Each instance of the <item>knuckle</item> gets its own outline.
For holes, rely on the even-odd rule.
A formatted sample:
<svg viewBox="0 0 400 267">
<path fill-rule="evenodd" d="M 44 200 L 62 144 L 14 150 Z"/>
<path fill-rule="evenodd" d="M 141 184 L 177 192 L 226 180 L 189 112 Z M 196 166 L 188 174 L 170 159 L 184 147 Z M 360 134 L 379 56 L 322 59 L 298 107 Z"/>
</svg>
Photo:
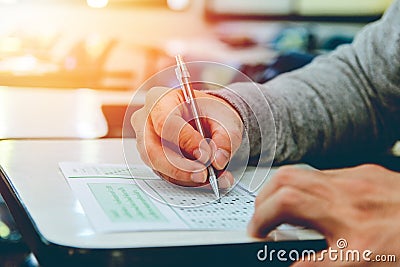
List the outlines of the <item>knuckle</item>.
<svg viewBox="0 0 400 267">
<path fill-rule="evenodd" d="M 298 169 L 296 167 L 288 165 L 284 166 L 283 166 L 278 169 L 277 173 L 284 176 L 291 176 L 295 174 L 295 173 Z"/>
<path fill-rule="evenodd" d="M 291 166 L 282 166 L 284 167 L 280 167 L 275 174 L 271 179 L 274 183 L 281 186 L 285 185 L 290 184 L 290 182 L 296 173 L 296 168 Z"/>
<path fill-rule="evenodd" d="M 354 190 L 355 190 L 364 194 L 367 193 L 369 194 L 370 193 L 374 192 L 376 189 L 376 185 L 372 183 L 371 182 L 370 180 L 366 179 L 363 177 L 359 178 L 361 179 L 352 179 L 348 180 L 349 186 L 348 184 L 348 188 L 354 192 Z"/>
<path fill-rule="evenodd" d="M 179 171 L 177 168 L 171 168 L 169 172 L 168 171 L 168 175 L 172 178 L 177 179 L 179 176 L 180 178 Z"/>
<path fill-rule="evenodd" d="M 376 164 L 364 164 L 360 166 L 359 165 L 358 170 L 359 170 L 368 174 L 369 173 L 373 173 L 380 172 L 384 170 L 384 167 L 381 166 Z"/>
<path fill-rule="evenodd" d="M 190 173 L 191 173 L 198 170 L 196 170 L 191 166 L 182 162 L 170 162 L 172 163 L 167 165 L 169 166 L 163 166 L 164 168 L 164 172 L 168 174 L 168 175 L 176 180 L 181 181 L 190 181 Z"/>
<path fill-rule="evenodd" d="M 183 172 L 177 168 L 176 167 L 172 167 L 169 172 L 169 176 L 177 180 L 183 180 L 185 177 L 184 172 Z"/>
<path fill-rule="evenodd" d="M 297 206 L 301 201 L 300 196 L 298 192 L 292 188 L 288 187 L 282 187 L 277 193 L 277 207 L 283 210 L 289 210 L 292 208 Z"/>
</svg>

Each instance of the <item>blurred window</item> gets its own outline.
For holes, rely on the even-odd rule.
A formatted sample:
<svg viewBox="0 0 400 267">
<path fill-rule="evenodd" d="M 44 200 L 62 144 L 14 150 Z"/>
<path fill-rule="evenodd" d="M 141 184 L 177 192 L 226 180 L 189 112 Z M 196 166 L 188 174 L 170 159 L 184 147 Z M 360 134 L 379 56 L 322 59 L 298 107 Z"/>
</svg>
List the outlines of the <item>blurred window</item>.
<svg viewBox="0 0 400 267">
<path fill-rule="evenodd" d="M 372 20 L 380 16 L 383 12 L 390 4 L 393 0 L 323 0 L 282 0 L 278 1 L 272 0 L 249 0 L 245 1 L 239 0 L 206 0 L 206 14 L 209 19 L 224 19 L 228 18 L 232 19 L 257 19 L 310 20 L 326 20 L 326 21 L 342 19 L 344 21 L 365 21 Z"/>
</svg>

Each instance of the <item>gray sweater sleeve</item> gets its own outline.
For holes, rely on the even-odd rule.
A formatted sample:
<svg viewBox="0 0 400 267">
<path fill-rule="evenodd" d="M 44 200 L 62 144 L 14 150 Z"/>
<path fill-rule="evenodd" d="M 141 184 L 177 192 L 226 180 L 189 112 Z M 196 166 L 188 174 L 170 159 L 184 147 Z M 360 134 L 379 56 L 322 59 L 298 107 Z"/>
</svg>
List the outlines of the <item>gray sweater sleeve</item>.
<svg viewBox="0 0 400 267">
<path fill-rule="evenodd" d="M 224 89 L 213 93 L 231 103 L 239 111 L 249 135 L 252 157 L 261 154 L 261 163 L 272 161 L 273 154 L 271 142 L 264 142 L 260 140 L 276 139 L 275 163 L 281 163 L 298 161 L 307 157 L 320 157 L 328 154 L 353 153 L 388 148 L 400 135 L 400 0 L 396 0 L 380 20 L 365 27 L 356 37 L 352 44 L 342 46 L 330 54 L 319 57 L 306 67 L 290 73 L 284 74 L 269 82 L 258 86 L 267 101 L 261 101 L 252 83 L 238 83 L 228 86 L 230 90 Z M 271 112 L 272 112 L 275 131 L 271 130 Z M 271 111 L 266 113 L 267 104 Z"/>
</svg>

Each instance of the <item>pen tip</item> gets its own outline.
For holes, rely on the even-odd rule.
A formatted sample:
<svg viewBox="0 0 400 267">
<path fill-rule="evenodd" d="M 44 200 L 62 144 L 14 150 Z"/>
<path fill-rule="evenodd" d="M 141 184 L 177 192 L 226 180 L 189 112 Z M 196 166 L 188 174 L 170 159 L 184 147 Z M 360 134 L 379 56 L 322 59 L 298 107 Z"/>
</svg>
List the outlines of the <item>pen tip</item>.
<svg viewBox="0 0 400 267">
<path fill-rule="evenodd" d="M 211 186 L 214 193 L 218 200 L 220 197 L 220 195 L 218 185 L 218 181 L 215 174 L 213 172 L 210 174 L 209 181 Z"/>
</svg>

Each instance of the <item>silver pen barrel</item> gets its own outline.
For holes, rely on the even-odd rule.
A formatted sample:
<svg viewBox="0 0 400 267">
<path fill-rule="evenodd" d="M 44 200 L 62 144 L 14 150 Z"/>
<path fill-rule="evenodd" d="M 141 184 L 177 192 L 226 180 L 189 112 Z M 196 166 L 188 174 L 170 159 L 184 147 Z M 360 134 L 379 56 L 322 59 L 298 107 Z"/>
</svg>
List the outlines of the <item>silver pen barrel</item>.
<svg viewBox="0 0 400 267">
<path fill-rule="evenodd" d="M 191 114 L 195 123 L 197 130 L 201 135 L 205 139 L 205 132 L 203 127 L 201 123 L 200 116 L 198 110 L 197 102 L 195 100 L 194 92 L 191 87 L 189 77 L 190 79 L 190 74 L 181 56 L 177 54 L 176 59 L 177 64 L 176 73 L 177 77 L 180 82 L 182 89 L 186 102 L 190 107 Z M 217 178 L 214 169 L 210 164 L 207 168 L 208 172 L 209 180 L 211 186 L 217 198 L 220 197 Z"/>
</svg>

